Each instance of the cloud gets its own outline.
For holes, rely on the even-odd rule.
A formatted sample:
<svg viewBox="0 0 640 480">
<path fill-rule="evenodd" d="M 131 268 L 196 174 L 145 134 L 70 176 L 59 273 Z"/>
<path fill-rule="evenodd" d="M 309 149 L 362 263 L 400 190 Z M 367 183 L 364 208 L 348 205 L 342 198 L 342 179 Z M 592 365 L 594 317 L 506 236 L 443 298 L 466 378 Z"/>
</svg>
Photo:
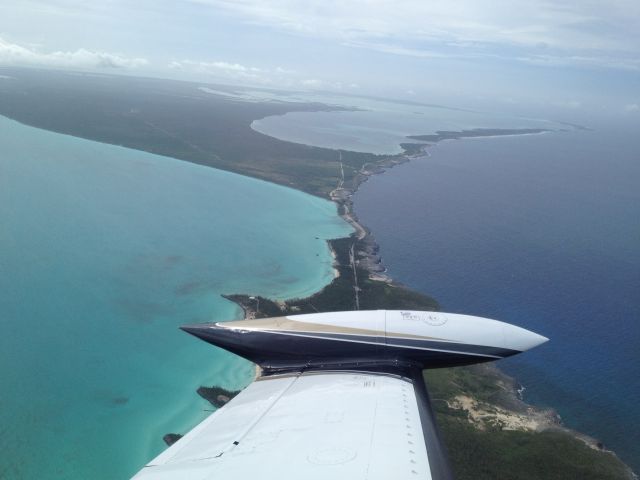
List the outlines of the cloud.
<svg viewBox="0 0 640 480">
<path fill-rule="evenodd" d="M 374 42 L 358 42 L 350 41 L 343 44 L 350 46 L 374 50 L 385 53 L 389 53 L 397 55 L 408 56 L 423 58 L 449 58 L 461 55 L 453 55 L 450 53 L 436 52 L 431 49 L 421 48 L 413 48 L 390 44 Z M 471 56 L 468 54 L 463 55 L 466 57 Z"/>
<path fill-rule="evenodd" d="M 81 48 L 74 51 L 59 51 L 45 52 L 32 48 L 9 42 L 0 37 L 0 64 L 23 66 L 45 66 L 43 67 L 90 69 L 97 68 L 104 69 L 137 68 L 148 64 L 148 60 L 141 58 L 134 58 L 112 53 L 88 50 Z"/>
<path fill-rule="evenodd" d="M 342 91 L 347 90 L 357 90 L 361 87 L 359 84 L 354 82 L 346 83 L 339 81 L 333 81 L 323 80 L 315 78 L 308 78 L 297 82 L 299 86 L 306 89 L 317 90 L 321 89 L 326 90 Z"/>
<path fill-rule="evenodd" d="M 303 73 L 279 66 L 272 69 L 262 68 L 223 61 L 199 61 L 186 59 L 179 61 L 173 61 L 168 64 L 169 68 L 175 71 L 179 71 L 189 74 L 195 73 L 207 77 L 250 85 L 306 89 L 315 90 L 321 89 L 326 90 L 342 90 L 347 89 L 356 90 L 360 88 L 359 84 L 352 82 L 331 81 L 322 79 L 305 77 Z"/>
<path fill-rule="evenodd" d="M 168 64 L 169 69 L 206 75 L 239 81 L 251 81 L 257 83 L 268 83 L 268 76 L 265 76 L 268 72 L 256 67 L 247 66 L 237 63 L 231 63 L 223 61 L 198 61 L 186 59 L 179 61 L 173 61 Z"/>
<path fill-rule="evenodd" d="M 526 61 L 540 65 L 558 66 L 564 65 L 612 68 L 627 68 L 637 62 L 640 52 L 640 2 L 633 0 L 495 0 L 484 2 L 473 0 L 405 0 L 401 2 L 360 0 L 269 0 L 188 0 L 225 11 L 247 24 L 263 26 L 294 34 L 336 40 L 347 45 L 375 50 L 391 54 L 429 58 L 489 56 Z"/>
<path fill-rule="evenodd" d="M 301 82 L 301 84 L 305 86 L 313 88 L 318 88 L 324 86 L 324 82 L 322 80 L 318 79 L 306 79 Z"/>
<path fill-rule="evenodd" d="M 295 71 L 281 67 L 277 67 L 273 69 L 261 68 L 233 62 L 221 61 L 208 61 L 188 59 L 184 59 L 179 61 L 173 61 L 168 64 L 170 69 L 189 75 L 195 74 L 202 78 L 256 86 L 296 87 L 300 85 Z"/>
<path fill-rule="evenodd" d="M 583 107 L 583 105 L 581 101 L 577 100 L 564 100 L 566 101 L 556 102 L 552 103 L 554 106 L 563 108 L 572 109 L 579 109 Z"/>
<path fill-rule="evenodd" d="M 568 55 L 564 56 L 554 55 L 535 55 L 527 57 L 521 57 L 517 59 L 523 62 L 537 65 L 554 67 L 559 66 L 597 67 L 609 68 L 633 71 L 640 71 L 640 58 L 626 57 L 612 57 L 584 56 Z"/>
<path fill-rule="evenodd" d="M 636 112 L 640 111 L 640 105 L 636 103 L 633 103 L 625 105 L 624 110 L 627 112 Z"/>
</svg>

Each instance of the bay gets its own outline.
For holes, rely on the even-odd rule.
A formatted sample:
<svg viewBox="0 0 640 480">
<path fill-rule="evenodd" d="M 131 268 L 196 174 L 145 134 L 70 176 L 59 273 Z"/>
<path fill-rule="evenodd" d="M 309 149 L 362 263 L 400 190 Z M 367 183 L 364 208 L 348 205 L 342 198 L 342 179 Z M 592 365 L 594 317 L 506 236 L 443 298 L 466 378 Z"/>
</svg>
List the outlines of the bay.
<svg viewBox="0 0 640 480">
<path fill-rule="evenodd" d="M 459 131 L 477 128 L 528 128 L 553 129 L 561 127 L 558 123 L 542 119 L 519 117 L 512 115 L 468 110 L 443 106 L 414 103 L 400 103 L 389 100 L 343 96 L 320 96 L 308 94 L 295 97 L 299 101 L 327 103 L 333 105 L 340 105 L 345 111 L 291 112 L 277 116 L 271 116 L 253 121 L 251 127 L 258 132 L 286 141 L 327 148 L 390 155 L 402 153 L 401 143 L 413 142 L 405 137 L 411 135 L 429 135 L 441 130 Z"/>
</svg>

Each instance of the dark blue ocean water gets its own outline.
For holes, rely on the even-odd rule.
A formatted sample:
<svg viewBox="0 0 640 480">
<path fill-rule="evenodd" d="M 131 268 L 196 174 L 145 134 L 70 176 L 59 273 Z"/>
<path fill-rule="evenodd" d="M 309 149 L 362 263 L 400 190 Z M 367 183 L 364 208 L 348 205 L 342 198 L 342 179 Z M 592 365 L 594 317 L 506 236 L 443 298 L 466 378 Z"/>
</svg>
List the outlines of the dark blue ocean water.
<svg viewBox="0 0 640 480">
<path fill-rule="evenodd" d="M 365 183 L 355 197 L 356 212 L 379 240 L 384 261 L 392 277 L 437 298 L 445 310 L 491 317 L 529 328 L 551 338 L 545 346 L 499 364 L 526 387 L 525 396 L 528 401 L 557 408 L 566 425 L 597 437 L 635 469 L 640 472 L 640 158 L 639 130 L 628 126 L 606 126 L 593 131 L 577 131 L 528 136 L 492 138 L 445 142 L 431 148 L 431 156 L 402 165 Z"/>
</svg>

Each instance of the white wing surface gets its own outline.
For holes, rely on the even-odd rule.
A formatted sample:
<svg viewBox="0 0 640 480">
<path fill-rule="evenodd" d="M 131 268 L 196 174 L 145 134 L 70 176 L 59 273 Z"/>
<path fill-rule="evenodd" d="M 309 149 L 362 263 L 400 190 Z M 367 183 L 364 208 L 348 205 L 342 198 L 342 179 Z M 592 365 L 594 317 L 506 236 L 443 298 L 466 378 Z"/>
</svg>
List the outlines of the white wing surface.
<svg viewBox="0 0 640 480">
<path fill-rule="evenodd" d="M 334 312 L 182 326 L 183 330 L 211 344 L 241 356 L 259 365 L 264 375 L 149 464 L 134 478 L 156 480 L 252 479 L 383 480 L 421 479 L 452 480 L 452 474 L 441 442 L 422 375 L 422 369 L 464 365 L 495 360 L 517 354 L 547 341 L 544 337 L 516 326 L 490 319 L 437 312 L 376 310 L 372 311 Z"/>
<path fill-rule="evenodd" d="M 313 479 L 322 480 L 431 479 L 427 449 L 419 409 L 420 398 L 411 381 L 397 376 L 344 372 L 320 372 L 267 377 L 256 381 L 151 462 L 133 478 L 140 480 L 211 479 L 245 479 L 258 478 L 262 480 Z"/>
</svg>

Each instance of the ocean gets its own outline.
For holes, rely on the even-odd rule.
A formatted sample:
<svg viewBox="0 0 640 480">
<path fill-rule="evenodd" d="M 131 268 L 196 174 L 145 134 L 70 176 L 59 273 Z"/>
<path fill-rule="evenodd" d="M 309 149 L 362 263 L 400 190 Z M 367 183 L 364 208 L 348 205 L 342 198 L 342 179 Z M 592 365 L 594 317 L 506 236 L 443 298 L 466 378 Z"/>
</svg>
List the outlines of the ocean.
<svg viewBox="0 0 640 480">
<path fill-rule="evenodd" d="M 524 400 L 556 409 L 567 426 L 596 437 L 636 470 L 640 470 L 640 279 L 640 142 L 632 128 L 603 126 L 594 131 L 580 130 L 539 135 L 447 141 L 430 148 L 430 156 L 401 165 L 364 183 L 355 197 L 355 210 L 363 224 L 371 228 L 380 245 L 383 261 L 392 277 L 437 299 L 444 310 L 495 318 L 531 329 L 550 338 L 547 345 L 502 362 L 498 365 L 524 385 Z"/>
<path fill-rule="evenodd" d="M 368 100 L 327 98 L 327 102 L 359 107 L 351 112 L 298 112 L 256 121 L 251 127 L 277 138 L 321 147 L 340 148 L 383 154 L 397 153 L 404 136 L 473 128 L 543 128 L 559 130 L 551 133 L 444 141 L 430 148 L 429 155 L 368 179 L 354 196 L 355 212 L 363 224 L 371 229 L 381 248 L 380 253 L 391 277 L 438 300 L 444 310 L 490 317 L 519 325 L 550 337 L 550 343 L 498 365 L 524 385 L 524 400 L 556 409 L 567 426 L 598 438 L 636 471 L 640 471 L 640 276 L 640 122 L 631 113 L 608 119 L 574 114 L 594 130 L 584 130 L 558 122 L 457 109 Z"/>
<path fill-rule="evenodd" d="M 0 370 L 0 479 L 36 478 L 99 479 L 128 478 L 165 447 L 161 437 L 168 432 L 185 433 L 210 413 L 212 407 L 194 392 L 201 385 L 219 385 L 233 390 L 249 383 L 255 374 L 251 363 L 211 347 L 178 330 L 180 324 L 241 318 L 243 312 L 220 294 L 243 293 L 282 298 L 307 296 L 333 279 L 332 258 L 325 240 L 348 235 L 352 229 L 337 216 L 335 204 L 288 188 L 160 156 L 40 130 L 0 117 Z"/>
</svg>

